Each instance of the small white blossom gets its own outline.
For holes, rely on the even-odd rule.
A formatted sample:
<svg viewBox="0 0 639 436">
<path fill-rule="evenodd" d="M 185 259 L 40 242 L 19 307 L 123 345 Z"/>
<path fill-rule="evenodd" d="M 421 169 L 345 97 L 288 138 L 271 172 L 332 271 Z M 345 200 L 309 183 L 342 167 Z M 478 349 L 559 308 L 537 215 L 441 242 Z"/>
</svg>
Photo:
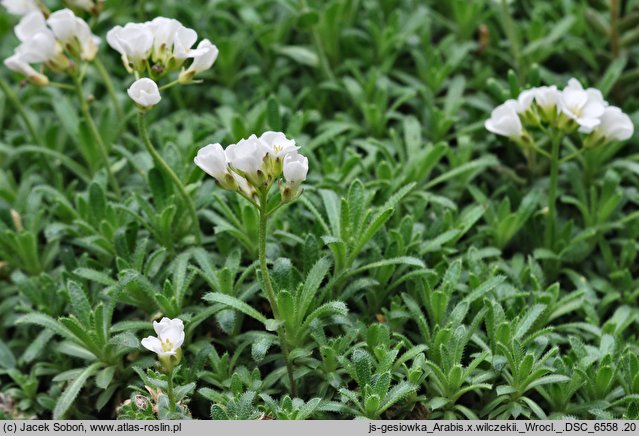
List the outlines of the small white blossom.
<svg viewBox="0 0 639 436">
<path fill-rule="evenodd" d="M 525 90 L 520 93 L 517 100 L 517 106 L 516 111 L 519 113 L 524 113 L 530 109 L 535 99 L 537 92 L 537 88 L 530 88 L 532 89 Z"/>
<path fill-rule="evenodd" d="M 44 15 L 38 10 L 34 10 L 24 15 L 19 22 L 14 28 L 14 32 L 17 38 L 22 42 L 27 40 L 39 33 L 45 31 L 49 32 Z"/>
<path fill-rule="evenodd" d="M 579 125 L 579 131 L 583 133 L 590 133 L 600 122 L 600 118 L 603 114 L 604 110 L 607 105 L 600 91 L 593 88 L 584 90 L 580 82 L 573 78 L 569 80 L 568 85 L 562 92 L 560 101 L 559 101 L 561 113 L 573 120 Z"/>
<path fill-rule="evenodd" d="M 600 125 L 595 130 L 595 134 L 603 137 L 609 140 L 614 140 L 623 141 L 629 139 L 634 134 L 634 127 L 630 117 L 619 108 L 614 106 L 606 107 L 602 116 Z"/>
<path fill-rule="evenodd" d="M 194 159 L 194 163 L 208 174 L 213 177 L 219 182 L 222 183 L 225 177 L 228 173 L 228 161 L 224 150 L 220 144 L 216 143 L 217 144 L 210 144 L 200 149 Z"/>
<path fill-rule="evenodd" d="M 267 149 L 269 155 L 274 158 L 284 158 L 287 154 L 295 152 L 299 149 L 296 145 L 294 140 L 287 139 L 284 133 L 280 132 L 267 131 L 262 134 L 259 139 L 263 142 Z"/>
<path fill-rule="evenodd" d="M 64 9 L 52 13 L 48 18 L 47 23 L 53 32 L 57 40 L 66 47 L 70 52 L 77 52 L 83 60 L 92 61 L 97 53 L 99 38 L 92 34 L 88 25 L 82 18 L 78 17 L 69 9 Z"/>
<path fill-rule="evenodd" d="M 226 150 L 226 155 L 232 167 L 242 172 L 251 183 L 258 186 L 261 182 L 260 174 L 263 174 L 263 168 L 264 158 L 269 151 L 262 141 L 253 134 L 248 138 L 242 139 L 235 144 L 229 145 Z"/>
<path fill-rule="evenodd" d="M 47 29 L 34 35 L 30 38 L 25 40 L 17 47 L 15 51 L 25 63 L 42 63 L 47 62 L 57 55 L 60 51 L 53 33 Z"/>
<path fill-rule="evenodd" d="M 196 49 L 190 51 L 190 56 L 193 60 L 188 69 L 181 72 L 178 80 L 182 83 L 188 83 L 196 75 L 206 70 L 210 69 L 217 58 L 219 52 L 217 47 L 211 43 L 208 39 L 203 39 L 198 45 Z"/>
<path fill-rule="evenodd" d="M 164 317 L 159 323 L 154 320 L 153 324 L 157 337 L 150 336 L 142 339 L 141 344 L 149 350 L 154 352 L 160 356 L 171 356 L 175 355 L 182 345 L 185 339 L 184 326 L 182 320 L 178 319 L 171 319 Z"/>
<path fill-rule="evenodd" d="M 197 39 L 197 33 L 192 29 L 186 27 L 176 19 L 161 17 L 160 16 L 147 23 L 153 34 L 154 39 L 152 57 L 155 62 L 166 63 L 172 57 L 179 59 L 186 59 L 189 55 L 189 51 Z"/>
<path fill-rule="evenodd" d="M 161 99 L 160 93 L 157 84 L 152 80 L 148 78 L 142 78 L 135 81 L 127 91 L 128 94 L 133 101 L 142 108 L 149 108 L 157 104 Z"/>
<path fill-rule="evenodd" d="M 129 23 L 124 26 L 116 26 L 107 32 L 107 42 L 110 46 L 121 54 L 122 61 L 127 71 L 132 72 L 135 70 L 142 71 L 145 69 L 147 59 L 151 52 L 153 46 L 154 36 L 148 23 Z"/>
<path fill-rule="evenodd" d="M 24 15 L 30 12 L 35 10 L 39 10 L 38 6 L 35 0 L 1 0 L 0 3 L 4 7 L 5 7 L 10 14 L 17 15 Z"/>
<path fill-rule="evenodd" d="M 543 109 L 547 109 L 552 107 L 556 107 L 561 97 L 561 94 L 555 85 L 551 86 L 544 86 L 536 88 L 535 96 L 535 100 L 538 106 Z"/>
<path fill-rule="evenodd" d="M 518 114 L 519 104 L 516 100 L 509 100 L 504 103 L 496 107 L 491 113 L 491 117 L 485 123 L 485 128 L 491 132 L 496 134 L 512 138 L 521 137 L 523 129 L 521 121 Z"/>
<path fill-rule="evenodd" d="M 173 57 L 180 60 L 184 60 L 190 56 L 191 47 L 194 45 L 197 40 L 197 33 L 192 29 L 181 26 L 177 31 L 173 40 L 173 49 L 172 53 Z"/>
<path fill-rule="evenodd" d="M 164 17 L 157 17 L 148 23 L 150 29 L 153 34 L 153 44 L 152 57 L 155 62 L 166 63 L 172 54 L 174 40 L 177 32 L 183 25 L 177 20 Z"/>
</svg>

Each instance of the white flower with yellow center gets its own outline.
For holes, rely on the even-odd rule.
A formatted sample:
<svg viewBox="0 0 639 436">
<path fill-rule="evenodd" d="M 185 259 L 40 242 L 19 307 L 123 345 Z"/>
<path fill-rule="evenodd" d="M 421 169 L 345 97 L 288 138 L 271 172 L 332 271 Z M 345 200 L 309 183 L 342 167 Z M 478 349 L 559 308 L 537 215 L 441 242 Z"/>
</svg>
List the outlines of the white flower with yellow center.
<svg viewBox="0 0 639 436">
<path fill-rule="evenodd" d="M 141 344 L 149 350 L 154 352 L 160 356 L 172 356 L 177 354 L 185 339 L 184 326 L 182 320 L 178 319 L 171 319 L 164 317 L 159 323 L 154 320 L 153 324 L 157 337 L 150 336 L 141 340 Z"/>
<path fill-rule="evenodd" d="M 570 119 L 574 120 L 578 124 L 580 133 L 589 133 L 600 124 L 605 108 L 608 104 L 604 99 L 601 92 L 594 88 L 584 89 L 580 82 L 573 78 L 568 81 L 568 86 L 562 91 L 559 103 L 561 113 Z"/>
</svg>

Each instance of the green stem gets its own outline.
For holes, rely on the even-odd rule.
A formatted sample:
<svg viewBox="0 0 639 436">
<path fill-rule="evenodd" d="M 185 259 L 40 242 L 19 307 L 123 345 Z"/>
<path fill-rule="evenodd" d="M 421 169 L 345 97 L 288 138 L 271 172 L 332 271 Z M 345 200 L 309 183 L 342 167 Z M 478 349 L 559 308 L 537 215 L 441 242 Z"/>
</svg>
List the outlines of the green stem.
<svg viewBox="0 0 639 436">
<path fill-rule="evenodd" d="M 280 320 L 276 297 L 272 285 L 267 265 L 266 252 L 266 241 L 268 214 L 267 205 L 268 189 L 264 189 L 260 194 L 259 213 L 259 256 L 262 280 L 266 289 L 266 295 L 268 299 L 275 319 Z M 284 327 L 280 326 L 277 330 L 278 336 L 286 365 L 291 391 L 293 397 L 297 397 L 297 388 L 293 373 L 293 368 L 289 358 L 289 353 Z"/>
<path fill-rule="evenodd" d="M 96 56 L 94 60 L 94 64 L 98 72 L 101 77 L 105 87 L 106 88 L 111 100 L 119 122 L 122 123 L 125 117 L 125 115 L 121 105 L 118 99 L 117 94 L 112 81 L 108 72 L 100 58 L 101 57 Z"/>
<path fill-rule="evenodd" d="M 56 82 L 52 82 L 50 81 L 47 86 L 53 87 L 55 88 L 69 90 L 74 91 L 75 89 L 75 87 L 74 86 L 63 83 Z"/>
<path fill-rule="evenodd" d="M 197 244 L 201 244 L 201 233 L 196 210 L 194 204 L 183 183 L 173 170 L 160 155 L 151 142 L 146 128 L 145 115 L 143 111 L 138 111 L 138 128 L 144 144 L 148 152 L 152 157 L 154 162 L 172 181 L 186 205 L 191 218 L 194 236 Z"/>
<path fill-rule="evenodd" d="M 82 112 L 86 122 L 97 145 L 107 173 L 108 180 L 115 192 L 117 198 L 120 198 L 121 194 L 119 186 L 110 166 L 108 155 L 108 151 L 100 133 L 96 125 L 90 112 L 89 106 L 84 94 L 80 77 L 74 77 L 75 90 L 80 103 Z"/>
<path fill-rule="evenodd" d="M 175 400 L 174 389 L 173 376 L 174 372 L 172 368 L 169 373 L 167 375 L 167 395 L 169 399 L 169 411 L 172 415 L 175 411 Z"/>
<path fill-rule="evenodd" d="M 43 142 L 37 132 L 24 107 L 19 100 L 16 95 L 13 91 L 4 80 L 0 76 L 0 87 L 7 98 L 17 110 L 24 123 L 33 139 L 34 143 L 39 145 L 44 146 Z"/>
<path fill-rule="evenodd" d="M 560 156 L 560 147 L 563 137 L 563 135 L 556 133 L 552 139 L 551 152 L 551 165 L 550 182 L 548 196 L 548 212 L 546 218 L 546 227 L 545 231 L 546 247 L 551 250 L 553 249 L 556 236 L 556 228 L 557 220 L 556 203 L 558 179 L 558 170 L 560 163 L 559 154 Z"/>
<path fill-rule="evenodd" d="M 172 87 L 178 84 L 179 84 L 179 80 L 175 80 L 171 82 L 160 87 L 159 90 L 159 91 L 163 91 Z"/>
</svg>

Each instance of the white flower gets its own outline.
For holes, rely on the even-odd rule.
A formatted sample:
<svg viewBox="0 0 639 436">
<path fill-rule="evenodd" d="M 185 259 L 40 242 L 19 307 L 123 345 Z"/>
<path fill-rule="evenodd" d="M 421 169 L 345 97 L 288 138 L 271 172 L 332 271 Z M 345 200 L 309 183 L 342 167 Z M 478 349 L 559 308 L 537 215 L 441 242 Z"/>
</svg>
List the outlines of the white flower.
<svg viewBox="0 0 639 436">
<path fill-rule="evenodd" d="M 148 78 L 142 78 L 135 81 L 127 91 L 128 94 L 133 101 L 143 108 L 149 108 L 157 104 L 161 99 L 161 98 L 157 84 L 152 80 Z"/>
<path fill-rule="evenodd" d="M 157 17 L 148 24 L 153 34 L 153 59 L 157 62 L 164 62 L 166 53 L 171 52 L 173 45 L 173 41 L 177 31 L 183 25 L 177 20 L 164 17 Z"/>
<path fill-rule="evenodd" d="M 251 183 L 258 186 L 261 182 L 261 178 L 258 172 L 263 173 L 263 162 L 268 150 L 262 141 L 253 134 L 248 139 L 242 139 L 236 144 L 229 145 L 226 150 L 226 155 L 232 167 L 244 173 Z"/>
<path fill-rule="evenodd" d="M 48 78 L 44 75 L 38 72 L 26 62 L 17 54 L 15 54 L 4 60 L 4 65 L 9 69 L 16 72 L 20 73 L 24 75 L 33 83 L 42 86 L 47 85 L 49 82 Z"/>
<path fill-rule="evenodd" d="M 219 52 L 217 47 L 211 43 L 208 39 L 203 39 L 198 45 L 196 49 L 190 51 L 190 56 L 193 60 L 188 69 L 181 72 L 178 80 L 182 83 L 187 83 L 197 74 L 203 71 L 210 69 L 217 58 Z"/>
<path fill-rule="evenodd" d="M 297 185 L 305 180 L 308 172 L 308 159 L 304 156 L 297 153 L 293 153 L 286 156 L 284 160 L 283 173 L 287 182 L 293 185 Z"/>
<path fill-rule="evenodd" d="M 197 33 L 192 29 L 181 26 L 177 31 L 173 40 L 173 51 L 172 53 L 174 58 L 182 60 L 190 56 L 190 50 L 193 45 L 197 40 Z"/>
<path fill-rule="evenodd" d="M 524 113 L 530 109 L 535 98 L 537 92 L 537 88 L 531 88 L 520 93 L 517 100 L 517 104 L 516 111 L 519 113 Z"/>
<path fill-rule="evenodd" d="M 225 177 L 228 173 L 228 163 L 226 155 L 222 146 L 218 143 L 214 144 L 209 144 L 198 151 L 197 155 L 194 159 L 194 163 L 208 174 L 213 177 L 219 182 L 222 183 Z"/>
<path fill-rule="evenodd" d="M 121 54 L 123 63 L 128 72 L 135 70 L 142 71 L 145 69 L 146 61 L 150 53 L 153 46 L 154 36 L 148 23 L 129 23 L 124 26 L 116 26 L 107 33 L 107 42 L 110 46 Z"/>
<path fill-rule="evenodd" d="M 25 15 L 31 11 L 38 10 L 38 6 L 35 0 L 1 0 L 0 2 L 7 10 L 10 14 L 17 15 Z"/>
<path fill-rule="evenodd" d="M 558 87 L 554 86 L 544 86 L 536 88 L 535 96 L 535 100 L 537 104 L 542 110 L 546 110 L 553 107 L 556 107 L 561 97 L 561 94 L 557 88 Z"/>
<path fill-rule="evenodd" d="M 178 319 L 171 319 L 164 317 L 159 323 L 154 320 L 153 324 L 157 337 L 150 336 L 142 339 L 141 344 L 147 349 L 156 353 L 160 356 L 170 356 L 175 355 L 183 343 L 185 338 L 184 327 L 182 320 Z"/>
<path fill-rule="evenodd" d="M 496 134 L 514 138 L 518 137 L 522 135 L 522 124 L 518 114 L 519 104 L 516 100 L 509 100 L 504 103 L 496 107 L 491 113 L 491 117 L 485 123 L 485 128 L 491 132 Z"/>
<path fill-rule="evenodd" d="M 613 106 L 606 107 L 602 116 L 600 125 L 595 129 L 595 133 L 609 140 L 614 140 L 623 141 L 628 139 L 634 134 L 634 126 L 629 116 L 622 112 L 620 108 Z"/>
<path fill-rule="evenodd" d="M 44 15 L 38 10 L 34 10 L 24 15 L 19 22 L 14 28 L 14 32 L 17 38 L 22 42 L 27 40 L 39 33 L 45 31 L 50 31 L 47 26 Z"/>
<path fill-rule="evenodd" d="M 53 34 L 50 30 L 45 29 L 22 42 L 16 49 L 15 51 L 25 63 L 42 63 L 50 60 L 59 53 L 59 47 Z"/>
<path fill-rule="evenodd" d="M 579 125 L 579 131 L 583 133 L 590 133 L 600 122 L 600 118 L 603 114 L 604 110 L 607 105 L 600 91 L 593 88 L 584 90 L 581 84 L 574 78 L 569 80 L 568 85 L 561 93 L 560 106 L 561 113 L 573 120 Z"/>
<path fill-rule="evenodd" d="M 280 132 L 267 131 L 262 134 L 259 139 L 262 141 L 267 148 L 269 155 L 274 158 L 283 158 L 289 153 L 295 152 L 300 148 L 295 145 L 295 141 L 287 139 L 284 133 Z"/>
<path fill-rule="evenodd" d="M 79 54 L 83 60 L 92 60 L 95 56 L 97 52 L 97 45 L 96 41 L 100 41 L 92 33 L 87 23 L 82 19 L 78 17 L 69 9 L 64 9 L 55 12 L 50 15 L 47 21 L 57 40 L 67 47 L 72 52 L 76 51 L 79 47 Z"/>
</svg>

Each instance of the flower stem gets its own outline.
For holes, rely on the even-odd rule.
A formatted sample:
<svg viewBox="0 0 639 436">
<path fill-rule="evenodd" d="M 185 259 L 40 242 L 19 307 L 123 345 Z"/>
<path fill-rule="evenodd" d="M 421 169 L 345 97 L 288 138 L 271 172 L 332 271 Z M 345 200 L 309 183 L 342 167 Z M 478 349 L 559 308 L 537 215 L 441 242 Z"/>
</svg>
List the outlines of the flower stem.
<svg viewBox="0 0 639 436">
<path fill-rule="evenodd" d="M 260 194 L 259 211 L 259 256 L 262 280 L 266 289 L 266 295 L 268 299 L 275 319 L 280 320 L 276 297 L 271 282 L 267 264 L 266 253 L 266 239 L 268 215 L 267 206 L 268 189 L 264 189 Z M 279 326 L 277 332 L 287 369 L 292 397 L 297 397 L 297 388 L 293 373 L 293 368 L 289 358 L 289 352 L 285 332 L 283 326 Z"/>
<path fill-rule="evenodd" d="M 105 87 L 112 101 L 113 106 L 117 117 L 119 122 L 122 123 L 125 117 L 122 107 L 119 101 L 112 81 L 108 72 L 100 58 L 101 57 L 96 56 L 94 60 L 94 64 L 97 70 L 101 77 Z"/>
<path fill-rule="evenodd" d="M 196 210 L 194 204 L 183 183 L 173 170 L 160 155 L 151 142 L 146 128 L 145 115 L 143 111 L 138 111 L 138 128 L 144 144 L 148 152 L 152 157 L 154 162 L 171 180 L 177 189 L 187 207 L 189 213 L 191 217 L 193 233 L 197 244 L 201 244 L 201 233 Z"/>
<path fill-rule="evenodd" d="M 546 218 L 546 227 L 545 231 L 546 247 L 551 250 L 554 248 L 556 237 L 556 230 L 557 218 L 556 205 L 558 178 L 558 170 L 560 163 L 559 154 L 560 156 L 560 146 L 563 138 L 562 134 L 556 133 L 552 139 L 551 152 L 551 166 L 550 181 L 548 195 L 548 212 Z"/>
<path fill-rule="evenodd" d="M 175 411 L 175 401 L 174 388 L 173 377 L 174 371 L 172 367 L 171 369 L 167 375 L 167 395 L 169 399 L 169 411 L 172 415 Z"/>
<path fill-rule="evenodd" d="M 100 154 L 106 169 L 108 180 L 115 192 L 117 198 L 120 198 L 121 192 L 118 184 L 111 169 L 109 161 L 107 148 L 89 110 L 88 103 L 84 95 L 84 94 L 80 77 L 74 77 L 75 90 L 81 106 L 81 110 L 95 142 L 96 142 Z"/>
</svg>

